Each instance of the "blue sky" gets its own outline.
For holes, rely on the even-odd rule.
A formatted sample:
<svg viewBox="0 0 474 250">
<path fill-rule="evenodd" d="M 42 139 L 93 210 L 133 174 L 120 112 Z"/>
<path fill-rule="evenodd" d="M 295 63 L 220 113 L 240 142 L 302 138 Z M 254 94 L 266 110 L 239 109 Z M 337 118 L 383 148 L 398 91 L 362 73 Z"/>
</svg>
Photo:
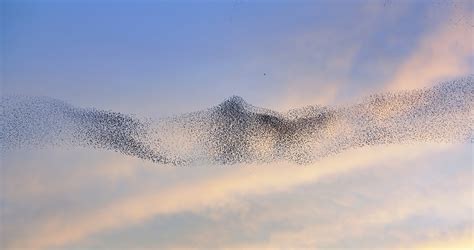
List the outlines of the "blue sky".
<svg viewBox="0 0 474 250">
<path fill-rule="evenodd" d="M 350 98 L 357 95 L 361 88 L 375 87 L 395 73 L 397 64 L 416 49 L 418 39 L 437 26 L 442 15 L 429 14 L 430 10 L 445 12 L 450 6 L 437 6 L 431 2 L 403 3 L 368 3 L 353 1 L 262 2 L 251 3 L 247 1 L 182 2 L 126 1 L 112 2 L 72 1 L 5 1 L 4 6 L 4 18 L 5 82 L 3 88 L 6 93 L 53 96 L 83 106 L 94 106 L 109 109 L 119 107 L 121 111 L 151 115 L 166 114 L 177 111 L 188 111 L 213 105 L 231 95 L 241 95 L 252 103 L 284 109 L 276 104 L 286 93 L 292 82 L 311 79 L 313 86 L 324 86 L 340 80 L 344 86 L 337 97 Z M 184 105 L 190 97 L 194 100 L 190 108 Z M 351 65 L 338 65 L 338 58 Z M 373 69 L 386 64 L 383 70 Z M 152 110 L 143 110 L 143 106 L 152 107 Z"/>
<path fill-rule="evenodd" d="M 372 93 L 410 89 L 431 86 L 442 80 L 473 74 L 473 4 L 467 1 L 181 1 L 7 1 L 2 1 L 2 93 L 54 97 L 82 107 L 92 107 L 155 118 L 208 108 L 233 95 L 239 95 L 252 104 L 281 111 L 308 105 L 344 105 Z M 259 166 L 175 168 L 163 167 L 113 153 L 83 149 L 48 149 L 21 151 L 2 156 L 2 239 L 6 247 L 77 249 L 115 247 L 204 247 L 286 248 L 291 246 L 315 248 L 352 246 L 386 248 L 472 246 L 472 145 L 384 145 L 347 152 L 304 167 L 283 163 Z"/>
</svg>

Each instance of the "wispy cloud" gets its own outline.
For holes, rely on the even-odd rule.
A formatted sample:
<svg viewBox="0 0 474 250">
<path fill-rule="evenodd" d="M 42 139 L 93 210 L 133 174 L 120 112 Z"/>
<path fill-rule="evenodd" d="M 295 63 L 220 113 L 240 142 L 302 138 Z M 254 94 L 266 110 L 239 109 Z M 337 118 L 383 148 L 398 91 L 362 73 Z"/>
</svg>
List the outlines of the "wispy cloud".
<svg viewBox="0 0 474 250">
<path fill-rule="evenodd" d="M 409 89 L 413 89 L 432 85 L 444 80 L 460 76 L 474 73 L 472 67 L 471 61 L 474 55 L 472 19 L 472 11 L 466 2 L 459 2 L 458 4 L 465 4 L 464 8 L 451 6 L 445 13 L 449 18 L 439 24 L 436 29 L 428 31 L 426 35 L 422 36 L 412 54 L 406 58 L 396 71 L 393 79 L 388 84 L 387 88 L 392 90 Z"/>
<path fill-rule="evenodd" d="M 151 183 L 145 184 L 146 188 L 125 197 L 120 197 L 104 205 L 72 214 L 56 215 L 31 222 L 28 233 L 16 239 L 9 239 L 8 247 L 49 247 L 70 244 L 97 233 L 141 223 L 155 216 L 190 211 L 199 212 L 205 208 L 224 203 L 228 200 L 243 195 L 255 195 L 287 190 L 299 185 L 314 182 L 323 177 L 339 174 L 382 161 L 393 161 L 402 156 L 406 159 L 427 151 L 427 147 L 418 148 L 394 146 L 387 148 L 381 148 L 377 154 L 372 154 L 371 148 L 365 148 L 348 152 L 333 158 L 319 162 L 313 166 L 302 168 L 292 165 L 284 164 L 269 166 L 259 166 L 230 169 L 216 176 L 171 185 L 163 188 L 159 188 Z M 431 150 L 435 149 L 439 150 L 439 146 L 432 145 Z"/>
</svg>

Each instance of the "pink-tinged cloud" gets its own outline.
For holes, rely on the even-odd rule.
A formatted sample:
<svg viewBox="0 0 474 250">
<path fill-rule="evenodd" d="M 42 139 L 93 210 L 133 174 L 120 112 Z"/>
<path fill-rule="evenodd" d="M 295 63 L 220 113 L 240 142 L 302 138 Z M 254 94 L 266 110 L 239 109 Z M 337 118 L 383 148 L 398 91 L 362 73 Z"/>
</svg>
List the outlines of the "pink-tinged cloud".
<svg viewBox="0 0 474 250">
<path fill-rule="evenodd" d="M 449 21 L 443 22 L 435 29 L 426 33 L 420 40 L 412 54 L 408 56 L 395 72 L 395 76 L 388 84 L 387 89 L 392 90 L 413 89 L 430 86 L 442 81 L 453 78 L 474 73 L 472 64 L 469 62 L 474 56 L 474 36 L 473 29 L 470 23 L 472 16 L 472 12 L 467 8 L 455 8 L 450 15 Z"/>
<path fill-rule="evenodd" d="M 283 191 L 330 176 L 336 175 L 368 166 L 377 162 L 386 161 L 397 162 L 399 158 L 408 159 L 429 152 L 434 152 L 445 149 L 446 145 L 432 145 L 428 146 L 400 146 L 380 147 L 375 154 L 372 148 L 364 148 L 350 151 L 303 168 L 289 164 L 283 164 L 268 166 L 257 166 L 229 169 L 220 175 L 211 177 L 204 177 L 195 181 L 173 184 L 163 188 L 154 187 L 153 183 L 143 184 L 144 189 L 132 194 L 113 200 L 109 203 L 91 210 L 86 210 L 80 213 L 56 215 L 31 223 L 27 233 L 16 239 L 10 239 L 6 246 L 10 248 L 27 247 L 46 248 L 71 244 L 95 234 L 110 230 L 122 228 L 142 223 L 156 216 L 178 213 L 188 211 L 195 212 L 227 202 L 238 197 Z"/>
</svg>

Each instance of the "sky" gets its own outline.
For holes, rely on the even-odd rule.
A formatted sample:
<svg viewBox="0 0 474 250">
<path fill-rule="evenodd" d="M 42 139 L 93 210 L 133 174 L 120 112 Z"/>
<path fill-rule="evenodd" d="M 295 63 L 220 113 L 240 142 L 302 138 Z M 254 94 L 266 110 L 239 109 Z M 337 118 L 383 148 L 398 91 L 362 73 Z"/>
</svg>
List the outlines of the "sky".
<svg viewBox="0 0 474 250">
<path fill-rule="evenodd" d="M 251 104 L 280 111 L 311 105 L 343 105 L 353 103 L 370 94 L 428 87 L 441 81 L 474 74 L 474 4 L 468 1 L 154 1 L 71 0 L 61 1 L 3 0 L 1 4 L 1 95 L 53 96 L 79 107 L 90 107 L 155 118 L 206 109 L 233 95 L 239 95 Z M 1 155 L 1 203 L 0 240 L 3 249 L 68 249 L 245 248 L 249 249 L 324 248 L 387 248 L 394 249 L 473 248 L 473 186 L 472 144 L 412 144 L 376 146 L 350 150 L 305 166 L 285 162 L 226 166 L 169 167 L 102 150 L 52 148 L 20 150 Z"/>
</svg>

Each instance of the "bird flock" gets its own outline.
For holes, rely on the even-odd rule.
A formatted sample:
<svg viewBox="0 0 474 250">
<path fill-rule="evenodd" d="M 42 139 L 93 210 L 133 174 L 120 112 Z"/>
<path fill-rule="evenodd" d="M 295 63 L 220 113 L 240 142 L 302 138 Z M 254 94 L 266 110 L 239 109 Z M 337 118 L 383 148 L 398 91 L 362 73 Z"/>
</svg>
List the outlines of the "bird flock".
<svg viewBox="0 0 474 250">
<path fill-rule="evenodd" d="M 409 91 L 371 95 L 352 105 L 328 107 L 312 106 L 281 113 L 253 106 L 247 103 L 240 97 L 234 96 L 217 105 L 206 110 L 159 119 L 140 119 L 134 116 L 115 112 L 86 108 L 78 108 L 59 100 L 45 97 L 3 96 L 0 103 L 1 110 L 0 117 L 0 146 L 2 151 L 17 150 L 24 148 L 53 147 L 87 147 L 109 150 L 161 164 L 168 164 L 178 166 L 194 164 L 227 164 L 284 161 L 307 164 L 348 149 L 374 145 L 428 142 L 449 143 L 472 143 L 473 120 L 472 112 L 474 93 L 474 75 L 442 83 L 433 87 Z"/>
</svg>

